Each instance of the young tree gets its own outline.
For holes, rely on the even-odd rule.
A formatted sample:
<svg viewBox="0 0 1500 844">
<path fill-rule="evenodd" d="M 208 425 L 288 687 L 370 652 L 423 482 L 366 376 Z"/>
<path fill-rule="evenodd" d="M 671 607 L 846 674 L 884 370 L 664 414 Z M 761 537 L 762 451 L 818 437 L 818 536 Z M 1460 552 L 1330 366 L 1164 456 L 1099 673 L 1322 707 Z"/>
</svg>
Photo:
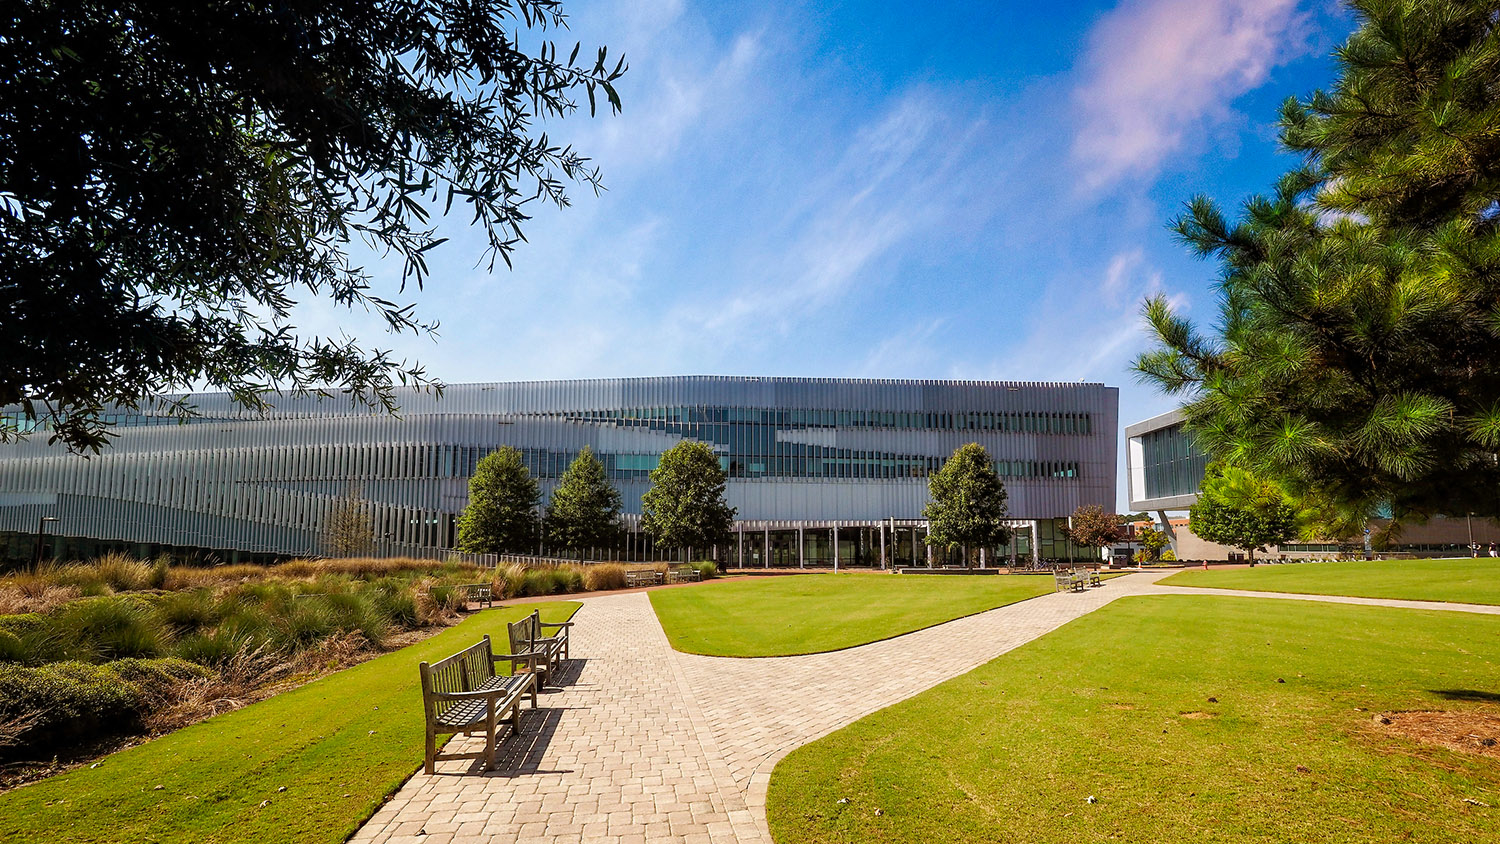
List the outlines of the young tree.
<svg viewBox="0 0 1500 844">
<path fill-rule="evenodd" d="M 615 87 L 625 64 L 547 40 L 548 31 L 565 27 L 560 0 L 196 2 L 192 0 L 75 0 L 8 3 L 0 66 L 5 85 L 0 116 L 0 313 L 5 314 L 6 360 L 0 371 L 0 405 L 21 404 L 28 419 L 51 423 L 55 437 L 75 449 L 97 449 L 109 441 L 104 406 L 152 407 L 163 393 L 190 388 L 224 389 L 248 408 L 262 407 L 267 389 L 346 392 L 359 402 L 390 409 L 393 382 L 429 384 L 424 370 L 350 339 L 295 332 L 290 321 L 299 297 L 378 314 L 391 331 L 430 331 L 409 306 L 389 300 L 424 282 L 428 258 L 446 239 L 430 219 L 434 211 L 477 223 L 483 251 L 466 259 L 509 263 L 535 199 L 566 206 L 569 182 L 599 189 L 599 174 L 579 153 L 550 139 L 541 127 L 574 112 L 579 94 L 619 111 Z M 396 255 L 403 271 L 399 289 L 379 290 L 357 253 Z M 0 436 L 16 437 L 31 427 L 11 425 Z"/>
<path fill-rule="evenodd" d="M 1252 567 L 1255 562 L 1254 553 L 1268 546 L 1285 543 L 1296 537 L 1296 511 L 1274 485 L 1241 468 L 1214 463 L 1207 468 L 1198 501 L 1190 510 L 1190 529 L 1202 539 L 1246 550 Z"/>
<path fill-rule="evenodd" d="M 658 546 L 687 549 L 708 547 L 728 540 L 736 511 L 727 505 L 724 497 L 727 478 L 718 457 L 707 443 L 684 440 L 663 453 L 659 466 L 650 475 L 651 487 L 642 499 L 642 527 Z"/>
<path fill-rule="evenodd" d="M 1169 546 L 1170 541 L 1166 533 L 1149 524 L 1139 528 L 1136 532 L 1137 540 L 1141 543 L 1145 556 L 1144 561 L 1148 562 L 1157 560 L 1161 557 L 1163 550 Z"/>
<path fill-rule="evenodd" d="M 1004 523 L 1007 510 L 1007 494 L 987 451 L 976 442 L 960 446 L 929 481 L 931 499 L 922 512 L 929 525 L 927 544 L 950 548 L 964 548 L 967 564 L 967 549 L 1004 545 L 1010 542 L 1011 532 Z"/>
<path fill-rule="evenodd" d="M 537 510 L 540 503 L 539 486 L 527 468 L 518 449 L 506 446 L 481 458 L 469 483 L 469 501 L 458 520 L 458 548 L 466 553 L 529 553 L 535 551 L 538 531 Z"/>
<path fill-rule="evenodd" d="M 549 544 L 576 552 L 580 561 L 588 548 L 611 545 L 620 535 L 621 496 L 608 481 L 603 463 L 597 458 L 589 446 L 584 446 L 578 456 L 564 472 L 557 487 L 553 490 L 545 519 L 545 526 Z"/>
<path fill-rule="evenodd" d="M 1493 3 L 1473 0 L 1354 0 L 1360 26 L 1337 54 L 1339 74 L 1330 90 L 1284 104 L 1281 120 L 1281 145 L 1304 156 L 1305 165 L 1284 177 L 1271 196 L 1252 198 L 1234 224 L 1208 198 L 1195 198 L 1175 228 L 1197 254 L 1219 260 L 1221 317 L 1207 334 L 1173 312 L 1162 297 L 1148 302 L 1145 313 L 1160 345 L 1135 363 L 1144 378 L 1187 398 L 1188 426 L 1209 453 L 1275 481 L 1294 497 L 1318 502 L 1327 535 L 1345 534 L 1377 510 L 1388 509 L 1399 521 L 1437 514 L 1500 515 L 1500 284 L 1500 216 L 1494 212 L 1500 184 L 1500 114 L 1495 95 L 1500 62 Z"/>
<path fill-rule="evenodd" d="M 370 504 L 363 496 L 362 486 L 352 483 L 344 493 L 333 501 L 326 515 L 322 532 L 323 552 L 331 557 L 344 558 L 369 555 L 375 552 L 375 528 Z"/>
<path fill-rule="evenodd" d="M 1073 542 L 1087 547 L 1102 548 L 1110 545 L 1119 540 L 1124 534 L 1120 516 L 1106 511 L 1098 505 L 1090 505 L 1077 507 L 1071 517 L 1068 533 Z"/>
</svg>

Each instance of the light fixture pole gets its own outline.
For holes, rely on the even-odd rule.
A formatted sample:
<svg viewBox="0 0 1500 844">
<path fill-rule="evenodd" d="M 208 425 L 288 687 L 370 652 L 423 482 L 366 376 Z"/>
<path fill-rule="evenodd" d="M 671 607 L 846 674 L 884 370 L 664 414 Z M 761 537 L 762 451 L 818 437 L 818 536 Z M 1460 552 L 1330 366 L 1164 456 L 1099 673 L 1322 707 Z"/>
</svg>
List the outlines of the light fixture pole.
<svg viewBox="0 0 1500 844">
<path fill-rule="evenodd" d="M 34 570 L 39 569 L 42 561 L 45 528 L 47 523 L 59 521 L 56 517 L 46 516 L 42 516 L 39 520 L 34 551 L 34 557 L 33 566 Z"/>
</svg>

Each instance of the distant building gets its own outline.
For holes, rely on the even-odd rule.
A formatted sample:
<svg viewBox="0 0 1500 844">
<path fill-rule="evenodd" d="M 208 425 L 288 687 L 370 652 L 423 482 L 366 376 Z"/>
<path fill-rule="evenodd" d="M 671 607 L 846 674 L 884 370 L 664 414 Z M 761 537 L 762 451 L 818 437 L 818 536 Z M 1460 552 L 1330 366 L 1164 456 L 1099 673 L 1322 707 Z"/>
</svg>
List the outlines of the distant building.
<svg viewBox="0 0 1500 844">
<path fill-rule="evenodd" d="M 1190 532 L 1187 518 L 1168 517 L 1168 511 L 1187 511 L 1196 501 L 1209 456 L 1199 449 L 1183 426 L 1185 413 L 1175 410 L 1125 427 L 1129 507 L 1132 512 L 1157 512 L 1157 527 L 1166 531 L 1180 560 L 1238 560 L 1246 558 L 1243 551 L 1203 540 Z M 1405 524 L 1400 535 L 1386 550 L 1373 553 L 1389 556 L 1423 557 L 1468 555 L 1471 541 L 1487 548 L 1491 542 L 1500 542 L 1500 528 L 1490 521 L 1438 517 L 1423 525 Z M 1353 555 L 1364 556 L 1363 542 L 1352 546 L 1335 543 L 1291 543 L 1270 549 L 1268 557 L 1290 559 L 1326 559 Z M 1371 520 L 1371 530 L 1381 530 L 1389 521 Z"/>
<path fill-rule="evenodd" d="M 368 505 L 379 553 L 430 555 L 453 547 L 470 477 L 479 458 L 500 446 L 516 446 L 546 494 L 584 445 L 594 448 L 623 498 L 629 531 L 618 546 L 592 554 L 645 560 L 661 555 L 638 530 L 640 502 L 662 452 L 684 439 L 711 444 L 729 476 L 727 498 L 738 511 L 734 541 L 716 551 L 723 562 L 753 565 L 873 565 L 922 561 L 928 477 L 964 442 L 986 446 L 1008 489 L 1016 539 L 991 557 L 1085 559 L 1090 554 L 1065 540 L 1066 517 L 1079 505 L 1114 506 L 1119 390 L 1102 384 L 735 377 L 666 377 L 595 380 L 449 385 L 441 397 L 402 389 L 400 417 L 313 397 L 282 398 L 264 416 L 237 407 L 223 393 L 192 396 L 199 415 L 188 421 L 122 410 L 109 415 L 117 436 L 103 454 L 85 459 L 49 444 L 43 430 L 22 442 L 0 445 L 0 556 L 28 558 L 41 517 L 54 517 L 51 556 L 86 557 L 111 548 L 144 555 L 166 552 L 230 560 L 319 554 L 324 523 L 340 501 L 354 495 Z M 23 421 L 18 408 L 0 408 L 15 426 Z"/>
</svg>

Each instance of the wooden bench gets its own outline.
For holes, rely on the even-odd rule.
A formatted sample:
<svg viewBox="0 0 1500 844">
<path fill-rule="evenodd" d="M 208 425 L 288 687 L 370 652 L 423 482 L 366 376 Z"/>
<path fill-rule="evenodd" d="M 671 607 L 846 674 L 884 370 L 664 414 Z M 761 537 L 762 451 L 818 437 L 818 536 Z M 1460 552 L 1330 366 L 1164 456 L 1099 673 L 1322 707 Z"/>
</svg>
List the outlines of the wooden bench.
<svg viewBox="0 0 1500 844">
<path fill-rule="evenodd" d="M 1102 586 L 1102 580 L 1098 570 L 1087 570 L 1087 585 L 1090 587 L 1095 587 Z"/>
<path fill-rule="evenodd" d="M 1085 580 L 1072 572 L 1059 569 L 1054 571 L 1055 585 L 1056 591 L 1083 591 L 1085 587 Z"/>
<path fill-rule="evenodd" d="M 624 574 L 627 588 L 658 585 L 662 580 L 662 573 L 654 569 L 627 569 Z"/>
<path fill-rule="evenodd" d="M 685 565 L 669 571 L 669 582 L 675 583 L 688 582 L 697 582 L 702 580 L 702 572 L 693 566 Z"/>
<path fill-rule="evenodd" d="M 538 610 L 528 616 L 507 626 L 508 638 L 512 650 L 517 653 L 537 654 L 540 664 L 529 669 L 539 674 L 538 683 L 543 685 L 561 665 L 561 661 L 569 656 L 568 632 L 573 622 L 551 623 L 540 622 Z M 543 635 L 548 627 L 557 631 L 549 636 Z"/>
<path fill-rule="evenodd" d="M 492 586 L 488 583 L 476 583 L 463 585 L 459 587 L 466 592 L 466 601 L 476 603 L 484 603 L 487 608 L 493 605 Z"/>
<path fill-rule="evenodd" d="M 492 650 L 490 637 L 486 635 L 479 643 L 430 665 L 426 661 L 419 664 L 425 715 L 425 773 L 434 774 L 436 761 L 459 759 L 483 759 L 487 769 L 493 767 L 499 724 L 509 724 L 512 735 L 520 732 L 520 700 L 529 693 L 532 708 L 537 707 L 537 675 L 533 668 L 541 655 L 518 653 L 495 655 Z M 482 730 L 486 737 L 485 749 L 469 753 L 438 754 L 436 744 L 437 734 L 457 733 L 474 734 Z M 510 661 L 512 676 L 496 675 L 495 664 L 502 661 Z"/>
</svg>

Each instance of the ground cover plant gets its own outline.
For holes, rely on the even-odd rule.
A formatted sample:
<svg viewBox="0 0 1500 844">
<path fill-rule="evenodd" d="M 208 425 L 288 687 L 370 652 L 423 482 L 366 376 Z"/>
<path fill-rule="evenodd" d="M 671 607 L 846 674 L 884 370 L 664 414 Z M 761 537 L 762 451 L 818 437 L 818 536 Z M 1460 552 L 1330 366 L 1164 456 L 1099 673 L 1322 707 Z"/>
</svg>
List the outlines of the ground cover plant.
<svg viewBox="0 0 1500 844">
<path fill-rule="evenodd" d="M 652 591 L 650 599 L 673 647 L 679 651 L 722 656 L 778 656 L 836 650 L 884 639 L 1054 591 L 1053 578 L 1021 575 L 955 576 L 896 575 L 879 573 L 844 573 L 803 575 L 726 581 L 692 589 Z"/>
<path fill-rule="evenodd" d="M 1413 600 L 1421 600 L 1500 605 L 1500 559 L 1482 557 L 1422 560 L 1349 561 L 1268 566 L 1240 569 L 1186 570 L 1159 581 L 1166 585 Z"/>
<path fill-rule="evenodd" d="M 1500 840 L 1500 754 L 1482 738 L 1500 739 L 1500 619 L 1463 613 L 1185 595 L 1124 598 L 996 660 L 790 753 L 774 770 L 767 795 L 770 829 L 778 844 L 853 842 L 1016 841 L 1038 844 L 1115 841 L 1222 842 L 1314 841 L 1359 844 L 1374 841 L 1451 842 Z M 1462 733 L 1488 730 L 1479 740 L 1449 734 L 1464 751 L 1408 737 L 1406 727 L 1426 710 L 1459 714 L 1429 717 L 1422 739 L 1435 739 L 1432 724 L 1458 723 Z"/>
<path fill-rule="evenodd" d="M 539 609 L 545 621 L 566 621 L 578 607 L 576 603 L 554 602 L 482 611 L 428 639 L 244 708 L 208 720 L 104 758 L 96 768 L 81 768 L 0 795 L 0 840 L 93 842 L 144 841 L 163 843 L 269 841 L 315 844 L 342 842 L 423 762 L 423 733 L 418 661 L 435 661 L 490 635 L 497 643 L 506 641 L 505 624 Z"/>
</svg>

